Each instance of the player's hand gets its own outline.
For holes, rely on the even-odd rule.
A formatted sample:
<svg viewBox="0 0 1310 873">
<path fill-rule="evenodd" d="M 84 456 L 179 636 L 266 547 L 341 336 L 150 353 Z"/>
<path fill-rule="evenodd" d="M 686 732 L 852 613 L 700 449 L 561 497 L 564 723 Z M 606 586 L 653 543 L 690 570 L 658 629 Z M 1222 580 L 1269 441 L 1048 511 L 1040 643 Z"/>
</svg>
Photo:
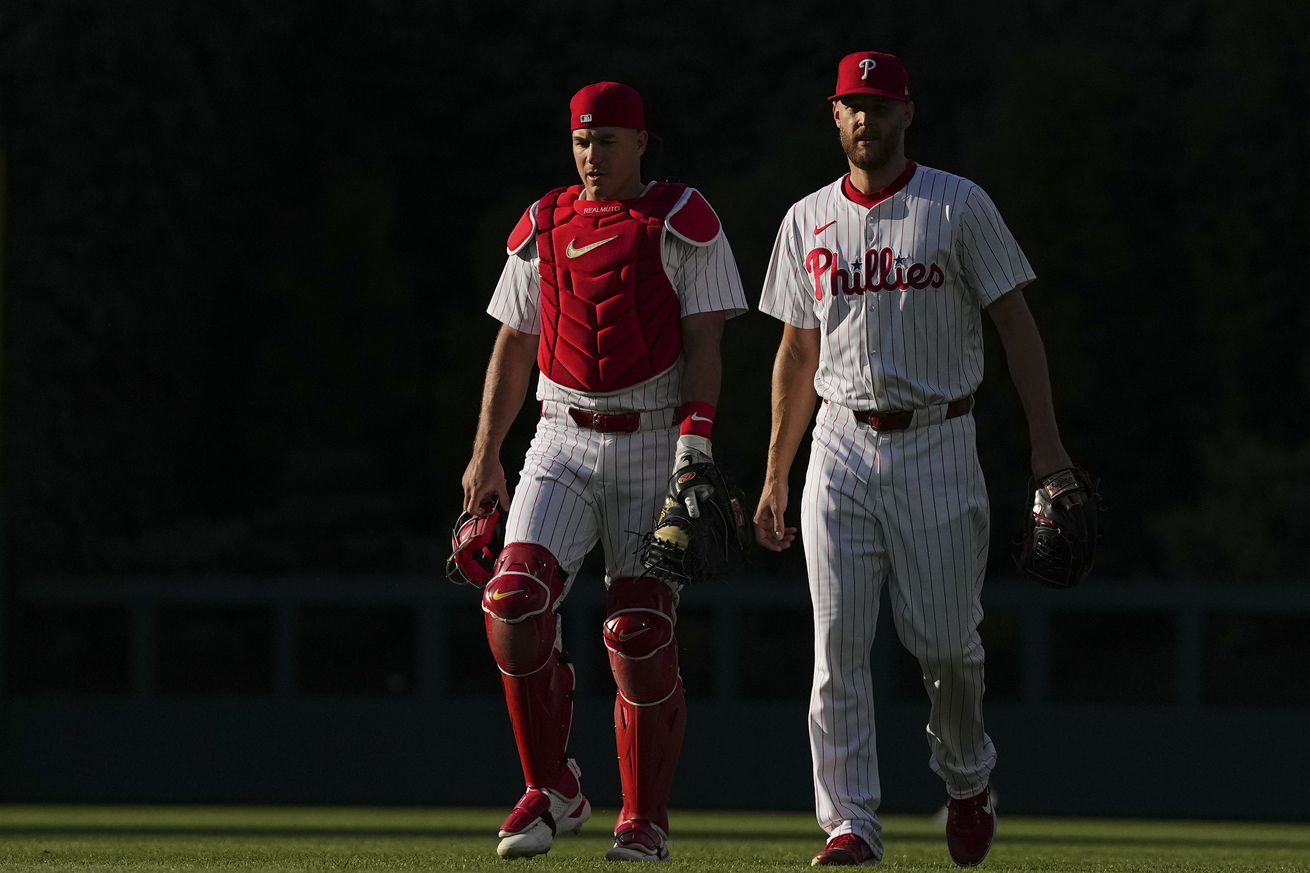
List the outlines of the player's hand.
<svg viewBox="0 0 1310 873">
<path fill-rule="evenodd" d="M 796 527 L 786 527 L 784 515 L 788 500 L 788 487 L 786 483 L 766 480 L 757 511 L 754 517 L 756 542 L 770 551 L 780 552 L 790 547 L 796 538 Z"/>
<path fill-rule="evenodd" d="M 462 477 L 462 483 L 464 495 L 464 512 L 477 513 L 482 505 L 494 499 L 498 499 L 502 507 L 508 508 L 510 495 L 504 471 L 498 457 L 490 455 L 475 454 L 471 459 Z"/>
<path fill-rule="evenodd" d="M 688 434 L 679 437 L 675 454 L 674 473 L 691 464 L 712 462 L 712 451 L 710 439 L 704 437 Z M 689 516 L 694 519 L 699 519 L 699 500 L 711 500 L 711 491 L 709 485 L 692 487 L 683 494 L 683 501 Z"/>
</svg>

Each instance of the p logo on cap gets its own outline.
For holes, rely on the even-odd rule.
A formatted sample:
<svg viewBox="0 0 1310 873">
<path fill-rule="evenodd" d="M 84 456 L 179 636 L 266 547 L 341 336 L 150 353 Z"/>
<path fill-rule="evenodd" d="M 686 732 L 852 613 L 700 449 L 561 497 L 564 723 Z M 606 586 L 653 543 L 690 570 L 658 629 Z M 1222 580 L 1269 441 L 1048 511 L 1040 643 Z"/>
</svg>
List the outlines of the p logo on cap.
<svg viewBox="0 0 1310 873">
<path fill-rule="evenodd" d="M 907 102 L 911 99 L 907 71 L 898 56 L 885 53 L 864 51 L 848 54 L 839 61 L 836 91 L 828 98 L 830 102 L 847 95 L 866 94 Z"/>
</svg>

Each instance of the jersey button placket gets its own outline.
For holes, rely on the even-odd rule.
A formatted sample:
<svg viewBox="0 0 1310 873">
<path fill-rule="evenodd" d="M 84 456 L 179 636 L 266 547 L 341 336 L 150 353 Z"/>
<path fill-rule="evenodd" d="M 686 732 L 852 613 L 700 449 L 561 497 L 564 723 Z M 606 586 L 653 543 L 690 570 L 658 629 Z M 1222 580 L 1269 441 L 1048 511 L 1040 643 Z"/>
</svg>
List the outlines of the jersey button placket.
<svg viewBox="0 0 1310 873">
<path fill-rule="evenodd" d="M 865 340 L 871 389 L 876 397 L 882 394 L 877 380 L 878 366 L 874 360 L 879 356 L 879 321 L 877 313 L 877 293 L 872 284 L 872 277 L 862 272 L 861 279 L 868 290 L 864 293 L 865 331 Z M 865 243 L 860 254 L 862 267 L 866 265 L 864 254 L 874 248 L 878 241 L 877 219 L 875 214 L 877 206 L 867 210 L 865 214 L 863 239 Z M 880 442 L 875 437 L 875 443 Z"/>
<path fill-rule="evenodd" d="M 860 254 L 862 268 L 867 265 L 863 258 L 865 254 L 877 247 L 879 240 L 877 219 L 875 213 L 878 207 L 870 208 L 866 215 L 864 237 L 864 247 Z M 870 289 L 870 293 L 876 293 L 872 287 L 871 276 L 864 274 L 862 279 Z"/>
</svg>

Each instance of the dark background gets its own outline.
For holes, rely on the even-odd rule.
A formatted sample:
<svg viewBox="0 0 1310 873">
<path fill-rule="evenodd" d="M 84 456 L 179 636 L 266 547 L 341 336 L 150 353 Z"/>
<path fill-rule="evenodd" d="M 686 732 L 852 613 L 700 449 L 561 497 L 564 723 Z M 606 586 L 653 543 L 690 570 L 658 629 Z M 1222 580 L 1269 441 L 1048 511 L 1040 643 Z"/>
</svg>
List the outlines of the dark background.
<svg viewBox="0 0 1310 873">
<path fill-rule="evenodd" d="M 1106 573 L 1252 581 L 1301 571 L 1293 520 L 1306 517 L 1310 456 L 1304 429 L 1310 352 L 1302 341 L 1310 312 L 1299 269 L 1307 240 L 1307 53 L 1287 35 L 1307 33 L 1303 5 L 1263 1 L 1241 7 L 1195 0 L 1158 5 L 1005 2 L 982 12 L 940 2 L 844 25 L 798 6 L 761 14 L 748 4 L 706 4 L 678 27 L 667 10 L 625 11 L 621 37 L 609 3 L 524 6 L 359 3 L 324 14 L 316 4 L 8 3 L 3 21 L 7 214 L 4 413 L 11 571 L 429 570 L 443 543 L 475 423 L 481 377 L 496 325 L 483 311 L 503 259 L 501 241 L 531 198 L 574 177 L 564 122 L 568 97 L 584 83 L 610 77 L 639 87 L 665 143 L 652 157 L 652 175 L 675 175 L 701 188 L 721 213 L 753 304 L 781 213 L 844 168 L 823 104 L 840 54 L 869 45 L 901 53 L 910 68 L 919 110 L 908 148 L 912 158 L 974 178 L 992 194 L 1040 276 L 1030 295 L 1049 347 L 1059 416 L 1072 454 L 1103 477 L 1116 531 L 1102 565 Z M 769 362 L 781 326 L 755 313 L 729 328 L 720 448 L 745 483 L 758 482 L 767 441 Z M 1026 476 L 1026 431 L 1000 357 L 992 353 L 979 411 L 982 456 L 995 500 L 998 571 Z M 526 426 L 505 449 L 506 468 L 516 469 Z M 593 18 L 608 24 L 609 40 L 587 39 Z"/>
<path fill-rule="evenodd" d="M 821 17 L 803 8 L 702 3 L 691 16 L 595 3 L 536 5 L 359 3 L 323 10 L 320 4 L 5 3 L 2 37 L 6 203 L 4 436 L 10 572 L 429 571 L 439 562 L 476 420 L 480 381 L 497 324 L 483 312 L 503 260 L 503 239 L 533 197 L 574 179 L 565 126 L 567 99 L 579 85 L 609 77 L 638 86 L 664 143 L 651 154 L 650 176 L 675 175 L 702 189 L 723 218 L 753 306 L 778 222 L 788 205 L 844 171 L 824 104 L 841 54 L 868 46 L 901 53 L 910 69 L 919 111 L 907 145 L 913 159 L 974 178 L 994 197 L 1040 276 L 1029 295 L 1049 348 L 1058 413 L 1071 454 L 1102 477 L 1113 515 L 1104 573 L 1251 582 L 1303 574 L 1296 520 L 1306 518 L 1310 465 L 1304 410 L 1310 381 L 1309 306 L 1300 271 L 1307 241 L 1309 58 L 1304 4 L 1181 1 L 1167 4 L 1008 2 L 977 10 L 945 2 Z M 758 483 L 767 442 L 769 371 L 781 325 L 755 312 L 731 324 L 725 342 L 726 388 L 716 444 L 744 484 Z M 995 505 L 994 569 L 1002 573 L 1026 487 L 1026 429 L 992 333 L 989 374 L 979 398 L 980 446 Z M 516 472 L 531 422 L 526 415 L 504 451 L 506 469 Z"/>
<path fill-rule="evenodd" d="M 1310 516 L 1309 303 L 1302 272 L 1310 236 L 1310 5 L 1274 0 L 1088 4 L 1015 0 L 989 4 L 620 6 L 612 3 L 500 4 L 250 2 L 89 4 L 11 0 L 0 9 L 2 196 L 4 570 L 10 599 L 53 578 L 237 576 L 248 581 L 304 573 L 440 575 L 496 324 L 484 311 L 504 259 L 504 239 L 525 207 L 550 187 L 575 182 L 566 127 L 567 100 L 582 84 L 612 78 L 638 87 L 661 142 L 652 147 L 647 177 L 675 176 L 701 189 L 722 217 L 753 307 L 779 221 L 789 204 L 845 172 L 825 101 L 842 54 L 871 47 L 903 56 L 918 105 L 907 148 L 912 159 L 972 178 L 990 193 L 1040 276 L 1028 295 L 1047 344 L 1058 416 L 1070 454 L 1100 476 L 1110 514 L 1097 578 L 1178 585 L 1305 585 L 1305 519 Z M 716 452 L 755 500 L 769 428 L 769 374 L 781 324 L 754 311 L 728 325 Z M 1013 576 L 1007 554 L 1028 502 L 1026 425 L 989 323 L 988 373 L 975 414 L 993 508 L 992 577 Z M 40 643 L 90 622 L 128 646 L 129 618 L 86 608 L 6 610 L 13 689 L 60 687 Z M 205 614 L 156 614 L 160 639 L 206 640 Z M 800 553 L 755 559 L 753 573 L 803 582 Z M 513 479 L 533 427 L 525 411 L 501 456 Z M 311 643 L 344 634 L 350 614 L 311 614 Z M 410 617 L 398 612 L 366 630 L 375 656 Z M 205 688 L 206 676 L 159 666 L 157 686 Z M 274 681 L 256 670 L 238 692 L 265 693 Z M 1112 684 L 1130 651 L 1117 653 L 1099 680 Z M 1273 636 L 1295 642 L 1307 623 L 1299 617 Z M 308 656 L 300 685 L 321 683 Z M 1129 650 L 1145 627 L 1118 633 Z"/>
</svg>

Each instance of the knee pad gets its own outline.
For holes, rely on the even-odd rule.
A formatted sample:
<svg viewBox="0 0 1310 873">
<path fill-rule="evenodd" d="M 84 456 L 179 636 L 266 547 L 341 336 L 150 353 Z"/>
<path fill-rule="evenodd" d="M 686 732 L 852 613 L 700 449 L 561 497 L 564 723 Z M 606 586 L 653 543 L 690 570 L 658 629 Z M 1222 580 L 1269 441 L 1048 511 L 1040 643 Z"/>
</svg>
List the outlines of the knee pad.
<svg viewBox="0 0 1310 873">
<path fill-rule="evenodd" d="M 674 593 L 667 584 L 652 578 L 621 577 L 612 581 L 607 596 L 607 618 L 604 624 L 603 635 L 619 693 L 631 704 L 642 706 L 657 704 L 668 698 L 676 690 L 678 679 L 678 660 L 674 628 L 676 623 Z"/>
<path fill-rule="evenodd" d="M 554 556 L 545 547 L 531 543 L 512 543 L 505 546 L 496 562 L 492 579 L 483 590 L 482 605 L 489 644 L 499 667 L 508 676 L 530 675 L 548 664 L 558 637 L 555 609 L 564 592 L 566 578 Z"/>
</svg>

